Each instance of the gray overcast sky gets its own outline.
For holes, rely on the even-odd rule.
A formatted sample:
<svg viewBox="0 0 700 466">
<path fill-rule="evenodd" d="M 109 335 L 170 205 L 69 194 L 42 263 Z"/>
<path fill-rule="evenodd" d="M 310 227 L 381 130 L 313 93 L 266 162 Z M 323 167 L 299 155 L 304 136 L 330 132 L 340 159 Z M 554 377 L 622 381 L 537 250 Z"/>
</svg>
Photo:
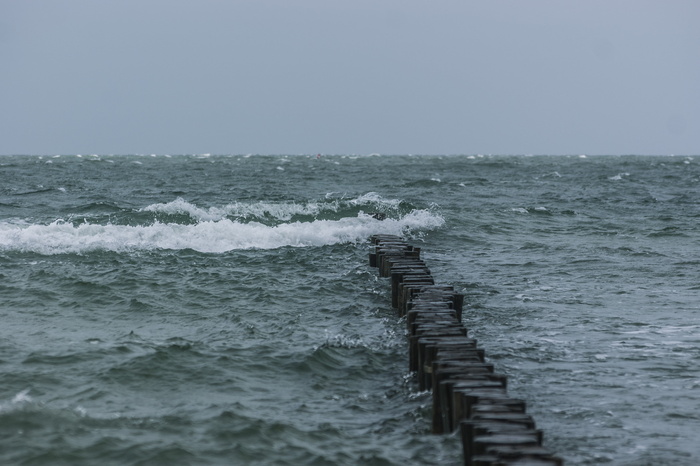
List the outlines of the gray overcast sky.
<svg viewBox="0 0 700 466">
<path fill-rule="evenodd" d="M 405 154 L 700 154 L 700 1 L 696 0 L 482 0 L 187 0 L 0 0 L 0 154 L 262 153 Z"/>
</svg>

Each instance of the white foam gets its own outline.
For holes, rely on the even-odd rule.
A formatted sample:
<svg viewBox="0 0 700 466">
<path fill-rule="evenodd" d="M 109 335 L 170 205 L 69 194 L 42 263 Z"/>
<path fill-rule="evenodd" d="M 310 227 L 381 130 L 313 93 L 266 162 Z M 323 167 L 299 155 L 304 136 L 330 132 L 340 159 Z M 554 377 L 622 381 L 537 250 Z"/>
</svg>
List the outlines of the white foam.
<svg viewBox="0 0 700 466">
<path fill-rule="evenodd" d="M 26 389 L 18 393 L 13 397 L 12 402 L 13 404 L 17 404 L 27 402 L 31 402 L 32 398 L 28 395 L 30 389 Z"/>
<path fill-rule="evenodd" d="M 166 203 L 161 203 L 153 204 L 141 209 L 141 211 L 148 212 L 153 212 L 169 214 L 186 214 L 198 220 L 210 221 L 213 220 L 220 220 L 226 216 L 226 209 L 219 209 L 215 208 L 205 209 L 200 208 L 195 205 L 188 202 L 181 198 L 178 198 L 173 201 Z"/>
<path fill-rule="evenodd" d="M 28 388 L 16 394 L 9 403 L 4 403 L 0 402 L 0 413 L 7 412 L 22 406 L 33 401 L 33 400 L 28 394 L 31 390 Z"/>
<path fill-rule="evenodd" d="M 331 335 L 327 329 L 325 332 L 325 343 L 321 345 L 314 348 L 314 352 L 315 351 L 323 347 L 348 348 L 360 348 L 362 347 L 367 348 L 369 347 L 364 341 L 361 337 L 353 337 L 342 334 Z"/>
<path fill-rule="evenodd" d="M 401 203 L 400 199 L 386 199 L 374 192 L 370 192 L 353 199 L 337 199 L 333 201 L 321 203 L 314 201 L 300 203 L 292 202 L 270 202 L 266 201 L 250 202 L 234 202 L 221 207 L 201 208 L 181 198 L 176 199 L 170 202 L 153 204 L 141 209 L 141 211 L 171 214 L 186 214 L 198 221 L 213 221 L 222 220 L 230 217 L 247 219 L 269 217 L 279 220 L 289 220 L 295 215 L 302 215 L 317 216 L 325 212 L 337 212 L 344 207 L 350 206 L 355 207 L 367 206 L 375 210 L 397 210 Z M 332 199 L 332 193 L 327 193 L 326 199 Z"/>
<path fill-rule="evenodd" d="M 628 173 L 620 173 L 616 175 L 608 178 L 609 180 L 616 181 L 622 180 L 624 176 L 630 176 L 630 174 Z"/>
<path fill-rule="evenodd" d="M 209 253 L 218 253 L 240 249 L 272 249 L 286 246 L 299 247 L 321 246 L 342 243 L 364 242 L 370 235 L 378 233 L 401 235 L 407 233 L 438 228 L 444 224 L 443 217 L 426 210 L 415 210 L 399 219 L 388 219 L 381 221 L 365 214 L 334 220 L 318 220 L 310 222 L 295 222 L 269 226 L 256 222 L 242 223 L 228 219 L 202 221 L 193 225 L 186 225 L 170 223 L 157 223 L 142 226 L 83 224 L 75 225 L 58 220 L 47 225 L 18 222 L 0 222 L 0 250 L 17 250 L 44 254 L 83 253 L 100 250 L 123 252 L 138 250 L 176 250 L 189 249 Z"/>
<path fill-rule="evenodd" d="M 222 207 L 212 207 L 204 209 L 186 201 L 180 197 L 175 200 L 167 203 L 152 204 L 140 210 L 168 214 L 186 214 L 198 221 L 216 221 L 231 217 L 245 218 L 269 216 L 279 220 L 289 220 L 295 215 L 318 215 L 322 208 L 318 203 L 312 202 L 301 204 L 290 202 L 277 203 L 260 201 L 251 203 L 235 202 Z M 331 205 L 326 208 L 337 211 L 337 205 Z"/>
<path fill-rule="evenodd" d="M 396 209 L 400 206 L 401 200 L 399 199 L 387 199 L 375 192 L 370 192 L 353 199 L 349 200 L 348 203 L 355 206 L 368 205 L 373 206 L 377 208 L 383 208 Z"/>
</svg>

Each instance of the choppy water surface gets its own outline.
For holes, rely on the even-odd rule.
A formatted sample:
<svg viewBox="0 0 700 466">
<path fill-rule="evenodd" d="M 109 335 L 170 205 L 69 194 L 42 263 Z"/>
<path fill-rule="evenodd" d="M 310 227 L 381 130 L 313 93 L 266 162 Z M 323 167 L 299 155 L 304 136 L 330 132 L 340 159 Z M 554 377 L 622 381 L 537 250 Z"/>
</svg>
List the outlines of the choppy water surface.
<svg viewBox="0 0 700 466">
<path fill-rule="evenodd" d="M 699 160 L 687 157 L 436 157 L 176 156 L 0 157 L 0 464 L 459 464 L 463 458 L 457 436 L 430 435 L 430 395 L 418 392 L 407 370 L 404 328 L 389 308 L 389 284 L 366 265 L 370 233 L 402 234 L 421 247 L 436 279 L 455 286 L 466 295 L 465 323 L 500 371 L 508 375 L 511 395 L 528 400 L 528 409 L 545 433 L 545 445 L 571 464 L 698 464 L 700 451 L 695 439 L 700 423 L 700 299 Z M 386 214 L 385 221 L 371 217 L 374 211 Z"/>
</svg>

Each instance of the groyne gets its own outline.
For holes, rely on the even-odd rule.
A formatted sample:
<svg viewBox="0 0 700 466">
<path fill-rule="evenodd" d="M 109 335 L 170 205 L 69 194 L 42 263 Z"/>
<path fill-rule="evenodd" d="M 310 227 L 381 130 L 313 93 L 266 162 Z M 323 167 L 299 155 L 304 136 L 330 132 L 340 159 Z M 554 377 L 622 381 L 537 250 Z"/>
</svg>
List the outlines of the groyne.
<svg viewBox="0 0 700 466">
<path fill-rule="evenodd" d="M 472 466 L 562 466 L 564 461 L 542 446 L 543 432 L 536 428 L 534 419 L 526 413 L 526 401 L 510 397 L 507 392 L 507 377 L 496 372 L 493 365 L 487 362 L 484 350 L 478 347 L 475 339 L 470 338 L 462 320 L 463 296 L 455 291 L 453 286 L 436 284 L 428 266 L 420 257 L 420 250 L 394 235 L 375 235 L 370 238 L 375 250 L 369 254 L 369 265 L 378 268 L 380 276 L 391 279 L 391 303 L 400 318 L 405 317 L 409 343 L 408 358 L 409 370 L 416 374 L 419 389 L 432 391 L 432 432 L 436 434 L 450 433 L 459 429 L 464 453 L 464 465 Z"/>
</svg>

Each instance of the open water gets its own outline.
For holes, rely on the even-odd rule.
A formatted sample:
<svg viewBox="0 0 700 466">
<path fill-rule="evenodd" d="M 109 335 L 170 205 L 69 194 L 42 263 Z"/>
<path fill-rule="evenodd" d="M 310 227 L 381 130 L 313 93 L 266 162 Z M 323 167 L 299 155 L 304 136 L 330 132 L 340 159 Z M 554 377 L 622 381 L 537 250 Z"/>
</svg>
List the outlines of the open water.
<svg viewBox="0 0 700 466">
<path fill-rule="evenodd" d="M 528 401 L 528 410 L 545 434 L 545 446 L 572 464 L 700 465 L 700 160 L 689 157 L 547 156 L 85 156 L 0 156 L 0 465 L 190 465 L 460 464 L 463 455 L 457 435 L 430 435 L 430 394 L 419 392 L 408 371 L 404 328 L 390 308 L 389 284 L 367 266 L 368 236 L 375 233 L 401 234 L 421 248 L 436 280 L 465 293 L 465 323 L 500 372 L 508 376 L 510 394 Z M 386 214 L 386 220 L 372 218 L 374 211 Z"/>
</svg>

